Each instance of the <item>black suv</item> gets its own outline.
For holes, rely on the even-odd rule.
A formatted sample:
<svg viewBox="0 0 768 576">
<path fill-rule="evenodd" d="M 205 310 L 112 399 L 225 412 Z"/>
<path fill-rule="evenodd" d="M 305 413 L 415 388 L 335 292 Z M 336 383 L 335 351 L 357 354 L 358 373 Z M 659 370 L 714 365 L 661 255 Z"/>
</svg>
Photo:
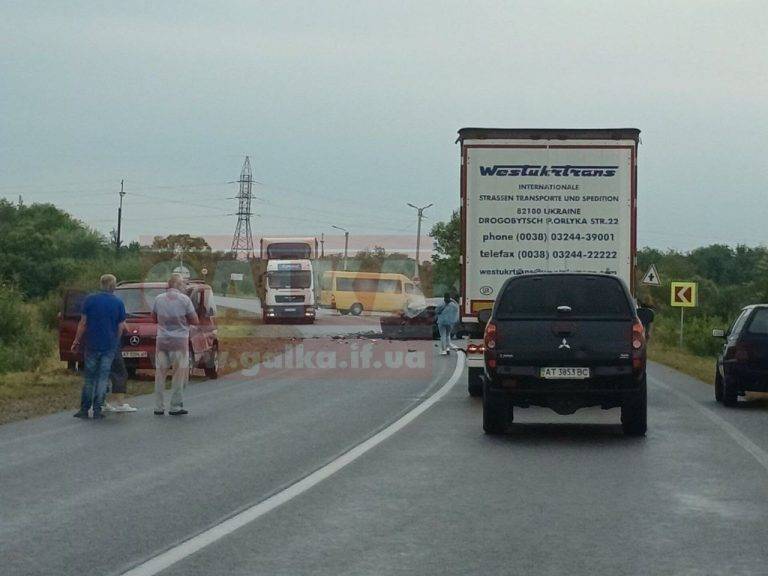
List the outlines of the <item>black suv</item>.
<svg viewBox="0 0 768 576">
<path fill-rule="evenodd" d="M 483 427 L 487 434 L 503 433 L 513 418 L 513 407 L 544 406 L 560 414 L 570 414 L 583 407 L 600 406 L 605 409 L 621 406 L 621 422 L 626 435 L 645 435 L 647 427 L 646 355 L 645 329 L 639 313 L 648 324 L 654 316 L 651 310 L 637 308 L 625 283 L 617 277 L 603 274 L 553 273 L 522 275 L 507 279 L 500 292 L 485 328 L 485 372 L 483 404 Z"/>
<path fill-rule="evenodd" d="M 768 304 L 746 306 L 727 331 L 713 330 L 713 336 L 725 338 L 726 342 L 717 360 L 715 382 L 715 399 L 727 406 L 735 406 L 739 396 L 748 391 L 768 391 Z"/>
</svg>

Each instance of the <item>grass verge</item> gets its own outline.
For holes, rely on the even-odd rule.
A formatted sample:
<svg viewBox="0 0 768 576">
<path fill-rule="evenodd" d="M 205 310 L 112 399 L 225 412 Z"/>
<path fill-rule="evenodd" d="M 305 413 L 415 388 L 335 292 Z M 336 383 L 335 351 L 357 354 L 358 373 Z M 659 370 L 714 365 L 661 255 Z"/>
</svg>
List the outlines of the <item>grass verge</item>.
<svg viewBox="0 0 768 576">
<path fill-rule="evenodd" d="M 7 423 L 67 410 L 78 409 L 83 380 L 82 374 L 67 370 L 66 363 L 59 361 L 58 348 L 53 348 L 37 370 L 0 374 L 0 425 Z M 226 326 L 220 333 L 219 340 L 221 357 L 227 360 L 220 367 L 220 375 L 225 375 L 248 367 L 268 355 L 282 353 L 290 340 L 279 338 L 256 338 L 254 328 L 246 325 Z M 151 393 L 154 389 L 154 376 L 152 371 L 139 371 L 136 377 L 127 382 L 128 397 Z M 204 380 L 200 369 L 190 379 L 191 385 Z"/>
<path fill-rule="evenodd" d="M 650 360 L 660 363 L 698 379 L 709 384 L 713 384 L 714 380 L 715 365 L 716 357 L 711 357 L 699 356 L 678 348 L 665 346 L 652 341 L 648 350 L 648 356 Z"/>
</svg>

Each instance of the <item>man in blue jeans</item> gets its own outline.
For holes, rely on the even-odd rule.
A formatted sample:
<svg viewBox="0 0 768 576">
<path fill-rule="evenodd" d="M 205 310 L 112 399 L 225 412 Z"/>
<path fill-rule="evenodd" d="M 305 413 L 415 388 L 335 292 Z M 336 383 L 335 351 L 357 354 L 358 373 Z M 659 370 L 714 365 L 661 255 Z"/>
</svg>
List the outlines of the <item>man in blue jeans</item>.
<svg viewBox="0 0 768 576">
<path fill-rule="evenodd" d="M 116 286 L 116 277 L 110 274 L 105 274 L 100 277 L 101 292 L 89 295 L 84 301 L 80 320 L 72 347 L 73 351 L 79 349 L 84 338 L 84 384 L 81 395 L 81 407 L 74 417 L 88 419 L 89 409 L 93 407 L 93 419 L 103 419 L 102 408 L 107 388 L 110 371 L 120 338 L 125 328 L 124 322 L 126 317 L 124 303 L 113 294 Z"/>
</svg>

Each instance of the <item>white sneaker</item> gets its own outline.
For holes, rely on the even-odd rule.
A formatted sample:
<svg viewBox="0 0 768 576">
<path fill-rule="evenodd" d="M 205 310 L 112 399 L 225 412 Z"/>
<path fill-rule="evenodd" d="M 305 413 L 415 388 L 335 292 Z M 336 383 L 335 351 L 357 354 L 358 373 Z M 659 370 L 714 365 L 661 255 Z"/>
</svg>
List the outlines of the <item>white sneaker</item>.
<svg viewBox="0 0 768 576">
<path fill-rule="evenodd" d="M 458 346 L 451 344 L 449 346 L 450 351 L 451 350 L 459 350 L 460 348 Z"/>
<path fill-rule="evenodd" d="M 439 353 L 442 355 L 449 355 L 449 351 L 448 350 L 444 350 Z"/>
<path fill-rule="evenodd" d="M 116 407 L 115 407 L 110 404 L 106 402 L 105 402 L 102 408 L 103 413 L 104 412 L 113 412 L 117 411 Z"/>
<path fill-rule="evenodd" d="M 113 408 L 113 411 L 118 412 L 136 412 L 137 408 L 133 407 L 126 403 L 122 404 Z"/>
</svg>

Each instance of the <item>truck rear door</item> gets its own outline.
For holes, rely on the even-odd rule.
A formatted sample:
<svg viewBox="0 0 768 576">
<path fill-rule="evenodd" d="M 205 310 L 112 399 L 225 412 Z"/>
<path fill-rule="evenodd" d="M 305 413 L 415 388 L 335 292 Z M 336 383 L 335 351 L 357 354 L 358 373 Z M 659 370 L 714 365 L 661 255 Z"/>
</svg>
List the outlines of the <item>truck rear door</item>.
<svg viewBox="0 0 768 576">
<path fill-rule="evenodd" d="M 609 277 L 566 275 L 520 277 L 510 282 L 498 301 L 495 319 L 497 326 L 496 353 L 498 365 L 557 366 L 606 366 L 631 363 L 631 345 L 634 314 L 628 294 L 618 279 Z"/>
</svg>

